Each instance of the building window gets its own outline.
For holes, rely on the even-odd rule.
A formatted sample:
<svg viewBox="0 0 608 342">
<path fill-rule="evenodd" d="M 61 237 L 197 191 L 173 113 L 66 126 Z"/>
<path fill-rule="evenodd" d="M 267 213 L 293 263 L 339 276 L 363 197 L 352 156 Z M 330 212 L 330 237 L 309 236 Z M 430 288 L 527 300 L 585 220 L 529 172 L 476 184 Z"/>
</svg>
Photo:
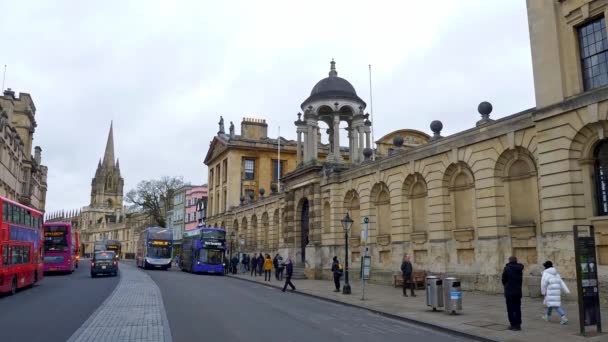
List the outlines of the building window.
<svg viewBox="0 0 608 342">
<path fill-rule="evenodd" d="M 595 176 L 596 196 L 598 216 L 604 216 L 608 215 L 608 143 L 604 139 L 596 148 L 594 152 L 595 162 Z"/>
<path fill-rule="evenodd" d="M 255 164 L 255 160 L 251 159 L 245 159 L 245 179 L 248 180 L 254 180 L 255 172 L 254 174 Z"/>
<path fill-rule="evenodd" d="M 605 18 L 602 18 L 592 21 L 578 28 L 582 71 L 584 86 L 584 90 L 590 90 L 608 84 L 608 41 L 606 31 L 606 27 Z"/>
<path fill-rule="evenodd" d="M 278 160 L 272 160 L 273 166 L 273 182 L 277 182 L 279 179 L 279 165 Z M 281 178 L 285 173 L 285 161 L 283 160 L 281 160 L 280 165 L 280 172 Z"/>
<path fill-rule="evenodd" d="M 224 159 L 222 163 L 222 172 L 223 176 L 222 180 L 224 184 L 225 183 L 227 182 L 227 159 Z"/>
</svg>

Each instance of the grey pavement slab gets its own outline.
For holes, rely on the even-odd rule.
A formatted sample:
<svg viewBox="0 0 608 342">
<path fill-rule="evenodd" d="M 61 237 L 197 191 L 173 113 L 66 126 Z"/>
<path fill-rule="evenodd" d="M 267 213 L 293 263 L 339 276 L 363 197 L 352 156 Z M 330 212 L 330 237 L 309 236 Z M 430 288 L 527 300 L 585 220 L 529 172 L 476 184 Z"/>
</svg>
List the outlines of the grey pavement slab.
<svg viewBox="0 0 608 342">
<path fill-rule="evenodd" d="M 68 341 L 73 342 L 95 342 L 142 341 L 153 342 L 161 341 L 168 342 L 172 341 L 170 329 L 167 320 L 161 294 L 158 287 L 147 274 L 129 263 L 121 263 L 120 281 L 114 291 L 80 328 L 72 335 Z"/>
<path fill-rule="evenodd" d="M 560 325 L 558 315 L 554 312 L 551 322 L 545 322 L 541 317 L 545 310 L 541 299 L 523 298 L 522 303 L 523 330 L 519 332 L 507 331 L 508 323 L 505 301 L 503 295 L 490 295 L 477 292 L 463 292 L 463 311 L 456 315 L 448 315 L 442 311 L 434 312 L 426 305 L 425 290 L 417 291 L 417 297 L 403 297 L 401 288 L 375 284 L 365 284 L 365 300 L 361 300 L 361 280 L 351 281 L 352 295 L 333 292 L 333 281 L 325 280 L 299 280 L 293 281 L 299 292 L 320 298 L 368 309 L 427 325 L 462 333 L 489 340 L 515 342 L 523 341 L 546 342 L 577 341 L 608 341 L 608 334 L 591 337 L 583 337 L 578 334 L 578 306 L 571 299 L 563 304 L 570 322 L 566 325 Z M 262 283 L 268 286 L 281 287 L 282 283 L 273 278 L 271 282 L 266 282 L 260 277 L 240 274 L 232 277 Z M 608 308 L 602 308 L 603 322 L 608 322 Z"/>
</svg>

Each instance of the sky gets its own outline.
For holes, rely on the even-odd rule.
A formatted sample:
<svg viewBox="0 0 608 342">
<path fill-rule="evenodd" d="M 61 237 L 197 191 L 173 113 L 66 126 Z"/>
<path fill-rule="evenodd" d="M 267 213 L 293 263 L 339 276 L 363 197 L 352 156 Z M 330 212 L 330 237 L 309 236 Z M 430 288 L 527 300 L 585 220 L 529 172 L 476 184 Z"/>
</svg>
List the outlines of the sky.
<svg viewBox="0 0 608 342">
<path fill-rule="evenodd" d="M 492 119 L 503 117 L 535 106 L 529 37 L 525 2 L 509 0 L 365 1 L 112 1 L 96 2 L 69 0 L 56 2 L 0 0 L 1 65 L 7 65 L 5 88 L 31 94 L 37 108 L 34 144 L 42 146 L 42 161 L 48 168 L 47 211 L 79 208 L 89 204 L 92 177 L 103 153 L 111 120 L 114 124 L 115 156 L 119 158 L 126 192 L 142 180 L 176 175 L 193 184 L 206 184 L 207 170 L 203 161 L 222 114 L 227 128 L 232 120 L 239 135 L 242 117 L 266 118 L 269 135 L 277 137 L 279 126 L 283 137 L 295 139 L 295 116 L 316 82 L 327 76 L 331 59 L 335 59 L 338 75 L 351 82 L 370 111 L 369 64 L 372 68 L 374 139 L 398 129 L 409 128 L 432 134 L 428 126 L 432 120 L 442 120 L 444 137 L 475 126 L 480 117 L 476 108 L 482 100 L 493 103 Z"/>
</svg>

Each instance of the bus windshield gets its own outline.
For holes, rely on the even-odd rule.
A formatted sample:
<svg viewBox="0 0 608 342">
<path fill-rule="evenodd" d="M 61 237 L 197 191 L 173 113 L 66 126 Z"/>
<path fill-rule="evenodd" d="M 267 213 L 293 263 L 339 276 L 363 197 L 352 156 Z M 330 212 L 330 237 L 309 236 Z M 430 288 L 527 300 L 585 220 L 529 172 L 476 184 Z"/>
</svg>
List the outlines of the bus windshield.
<svg viewBox="0 0 608 342">
<path fill-rule="evenodd" d="M 68 234 L 67 227 L 63 226 L 44 226 L 44 234 L 45 240 L 44 245 L 44 249 L 46 252 L 53 251 L 68 251 Z"/>
<path fill-rule="evenodd" d="M 152 246 L 148 246 L 147 251 L 147 255 L 151 257 L 162 258 L 170 258 L 171 256 L 171 251 L 170 247 Z"/>
<path fill-rule="evenodd" d="M 225 231 L 217 230 L 202 230 L 201 240 L 202 239 L 210 239 L 225 240 L 225 235 L 226 235 Z"/>
<path fill-rule="evenodd" d="M 201 249 L 199 253 L 199 261 L 206 264 L 216 265 L 218 264 L 222 264 L 223 260 L 223 254 L 224 254 L 223 250 L 215 249 Z"/>
<path fill-rule="evenodd" d="M 150 229 L 148 233 L 148 238 L 150 239 L 167 240 L 171 240 L 173 236 L 172 230 L 164 228 L 166 229 Z"/>
</svg>

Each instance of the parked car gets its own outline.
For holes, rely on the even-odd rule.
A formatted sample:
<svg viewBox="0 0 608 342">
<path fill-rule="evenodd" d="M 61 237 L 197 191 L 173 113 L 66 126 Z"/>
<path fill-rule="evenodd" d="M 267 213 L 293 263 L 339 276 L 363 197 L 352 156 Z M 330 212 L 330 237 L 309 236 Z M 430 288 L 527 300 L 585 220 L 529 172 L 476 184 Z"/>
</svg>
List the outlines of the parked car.
<svg viewBox="0 0 608 342">
<path fill-rule="evenodd" d="M 111 251 L 99 251 L 95 252 L 91 261 L 91 277 L 94 278 L 100 274 L 108 274 L 114 276 L 118 275 L 118 262 L 115 258 L 115 253 Z"/>
</svg>

